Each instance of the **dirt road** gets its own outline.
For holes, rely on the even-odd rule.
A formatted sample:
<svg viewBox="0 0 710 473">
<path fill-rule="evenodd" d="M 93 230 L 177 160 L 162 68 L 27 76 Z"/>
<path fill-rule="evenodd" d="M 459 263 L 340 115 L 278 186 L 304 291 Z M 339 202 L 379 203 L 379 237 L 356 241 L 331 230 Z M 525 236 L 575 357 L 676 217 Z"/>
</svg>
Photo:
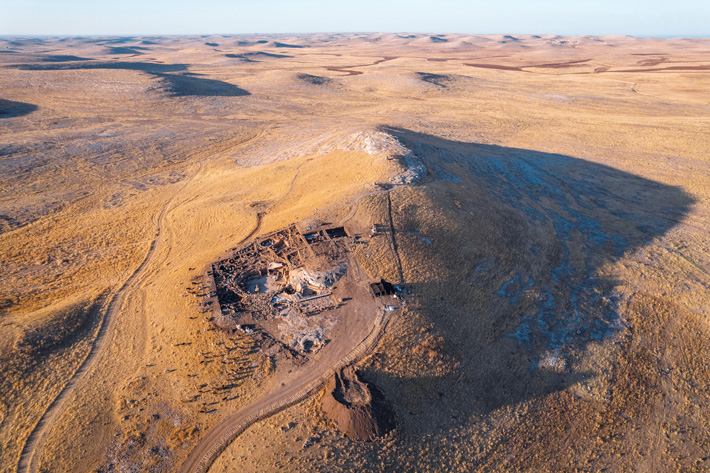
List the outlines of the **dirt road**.
<svg viewBox="0 0 710 473">
<path fill-rule="evenodd" d="M 202 169 L 202 162 L 191 178 L 186 181 L 156 214 L 155 219 L 156 233 L 142 262 L 113 296 L 103 317 L 98 334 L 92 345 L 88 355 L 63 389 L 50 405 L 34 428 L 24 445 L 17 467 L 17 471 L 31 473 L 38 471 L 39 454 L 53 424 L 61 413 L 67 400 L 83 385 L 87 375 L 91 373 L 96 363 L 107 349 L 116 324 L 116 315 L 120 310 L 128 293 L 140 285 L 151 262 L 162 246 L 163 220 L 175 198 L 195 179 Z"/>
<path fill-rule="evenodd" d="M 180 473 L 206 472 L 225 447 L 252 424 L 269 417 L 301 401 L 320 388 L 337 370 L 366 356 L 377 344 L 384 331 L 390 316 L 384 311 L 378 315 L 369 334 L 348 353 L 333 351 L 327 357 L 321 358 L 303 370 L 300 377 L 274 392 L 257 400 L 226 419 L 207 434 L 192 451 L 180 469 Z"/>
</svg>

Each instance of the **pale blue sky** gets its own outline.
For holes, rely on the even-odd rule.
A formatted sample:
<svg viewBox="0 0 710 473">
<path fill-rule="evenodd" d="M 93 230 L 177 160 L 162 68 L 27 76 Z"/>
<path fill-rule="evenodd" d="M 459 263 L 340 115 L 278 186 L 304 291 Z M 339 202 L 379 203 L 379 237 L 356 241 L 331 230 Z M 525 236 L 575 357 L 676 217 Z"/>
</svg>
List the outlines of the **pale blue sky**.
<svg viewBox="0 0 710 473">
<path fill-rule="evenodd" d="M 200 0 L 0 0 L 0 35 L 104 35 L 213 34 L 316 32 L 422 32 L 445 33 L 525 33 L 579 35 L 627 34 L 638 36 L 710 36 L 710 0 L 392 0 L 331 1 L 321 0 Z"/>
</svg>

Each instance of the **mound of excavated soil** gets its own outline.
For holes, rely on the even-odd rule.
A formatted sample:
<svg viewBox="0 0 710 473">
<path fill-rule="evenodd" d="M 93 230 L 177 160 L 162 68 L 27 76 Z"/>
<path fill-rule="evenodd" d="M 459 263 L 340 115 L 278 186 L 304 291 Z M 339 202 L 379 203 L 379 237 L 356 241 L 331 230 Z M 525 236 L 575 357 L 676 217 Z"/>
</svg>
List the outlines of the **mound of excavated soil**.
<svg viewBox="0 0 710 473">
<path fill-rule="evenodd" d="M 329 383 L 326 392 L 321 401 L 323 410 L 337 425 L 340 431 L 346 436 L 353 439 L 363 441 L 371 441 L 388 433 L 394 429 L 396 425 L 394 411 L 377 387 L 364 381 L 353 368 L 346 368 L 336 373 Z"/>
</svg>

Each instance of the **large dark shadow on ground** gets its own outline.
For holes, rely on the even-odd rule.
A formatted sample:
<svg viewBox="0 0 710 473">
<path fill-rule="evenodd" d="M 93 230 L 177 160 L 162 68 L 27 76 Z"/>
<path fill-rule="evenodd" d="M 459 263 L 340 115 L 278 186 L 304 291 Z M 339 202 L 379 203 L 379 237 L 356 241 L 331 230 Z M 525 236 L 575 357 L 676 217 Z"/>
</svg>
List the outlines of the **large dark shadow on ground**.
<svg viewBox="0 0 710 473">
<path fill-rule="evenodd" d="M 49 55 L 39 59 L 44 62 L 60 63 L 61 62 L 84 61 L 89 61 L 93 59 L 71 55 Z"/>
<path fill-rule="evenodd" d="M 245 96 L 252 95 L 247 91 L 233 84 L 227 82 L 199 77 L 194 75 L 170 74 L 153 74 L 162 80 L 168 92 L 173 96 L 179 97 L 190 96 L 215 96 L 228 97 Z"/>
<path fill-rule="evenodd" d="M 96 43 L 111 44 L 124 44 L 128 42 L 131 42 L 136 40 L 136 38 L 132 37 L 119 37 L 117 38 L 113 38 L 100 40 L 100 39 L 95 41 Z"/>
<path fill-rule="evenodd" d="M 169 64 L 134 62 L 81 62 L 79 63 L 34 64 L 23 64 L 6 66 L 23 70 L 89 70 L 93 69 L 126 70 L 145 72 L 161 79 L 165 89 L 173 97 L 199 96 L 211 96 L 228 97 L 247 96 L 251 94 L 247 91 L 231 83 L 202 77 L 198 75 L 187 72 L 189 65 L 185 64 Z"/>
<path fill-rule="evenodd" d="M 36 105 L 27 103 L 11 101 L 9 100 L 0 99 L 0 118 L 12 118 L 27 115 L 37 110 L 39 108 Z"/>
<path fill-rule="evenodd" d="M 126 62 L 121 61 L 117 62 L 94 62 L 48 64 L 22 64 L 6 66 L 22 70 L 40 70 L 44 71 L 61 70 L 93 70 L 97 69 L 122 70 L 132 70 L 150 73 L 157 73 L 180 72 L 187 71 L 189 65 L 185 64 L 169 64 L 138 62 Z"/>
<path fill-rule="evenodd" d="M 145 53 L 142 51 L 149 51 L 149 49 L 144 47 L 134 46 L 128 47 L 109 47 L 107 51 L 108 54 L 117 55 L 140 55 Z"/>
<path fill-rule="evenodd" d="M 307 46 L 292 44 L 277 42 L 273 42 L 273 46 L 277 48 L 295 48 L 299 49 L 304 48 Z"/>
<path fill-rule="evenodd" d="M 133 37 L 77 37 L 85 43 L 101 45 L 110 45 L 115 44 L 122 45 L 131 42 L 135 42 L 139 40 L 139 38 Z M 157 44 L 150 42 L 142 42 L 142 44 Z"/>
<path fill-rule="evenodd" d="M 230 53 L 224 55 L 229 58 L 241 59 L 248 62 L 260 62 L 257 60 L 271 59 L 275 59 L 292 58 L 293 56 L 283 54 L 279 54 L 264 52 L 249 52 L 245 53 L 237 54 Z"/>
<path fill-rule="evenodd" d="M 402 189 L 391 191 L 395 237 L 403 262 L 406 285 L 411 288 L 410 306 L 421 313 L 432 328 L 421 334 L 415 326 L 406 337 L 415 345 L 431 335 L 435 341 L 410 354 L 421 362 L 423 376 L 397 376 L 372 368 L 364 376 L 382 386 L 395 401 L 409 436 L 437 433 L 506 405 L 510 406 L 566 388 L 592 375 L 574 368 L 576 359 L 589 344 L 617 336 L 625 327 L 623 305 L 614 288 L 623 283 L 605 275 L 604 268 L 666 233 L 688 213 L 694 199 L 680 188 L 661 184 L 610 167 L 569 156 L 483 144 L 454 141 L 401 129 L 384 129 L 425 160 L 432 180 L 412 190 Z M 447 374 L 436 373 L 438 354 L 461 365 Z"/>
</svg>

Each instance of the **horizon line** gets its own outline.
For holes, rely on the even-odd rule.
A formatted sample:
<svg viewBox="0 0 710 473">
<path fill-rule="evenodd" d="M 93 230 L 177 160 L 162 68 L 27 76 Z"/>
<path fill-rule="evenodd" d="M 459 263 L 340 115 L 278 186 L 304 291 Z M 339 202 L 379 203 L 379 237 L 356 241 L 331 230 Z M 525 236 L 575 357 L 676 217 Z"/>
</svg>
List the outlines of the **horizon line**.
<svg viewBox="0 0 710 473">
<path fill-rule="evenodd" d="M 683 34 L 679 35 L 628 34 L 624 33 L 588 34 L 535 33 L 515 33 L 505 32 L 493 33 L 427 32 L 405 31 L 312 31 L 308 32 L 261 32 L 239 33 L 139 33 L 130 34 L 126 33 L 78 34 L 36 34 L 32 33 L 24 34 L 11 34 L 5 35 L 0 33 L 0 39 L 9 38 L 37 39 L 42 38 L 84 38 L 105 37 L 109 38 L 176 37 L 183 37 L 236 36 L 281 36 L 330 34 L 349 35 L 393 34 L 442 35 L 511 36 L 555 36 L 576 38 L 589 37 L 598 37 L 621 36 L 632 38 L 647 39 L 710 39 L 710 33 L 706 35 Z"/>
</svg>

